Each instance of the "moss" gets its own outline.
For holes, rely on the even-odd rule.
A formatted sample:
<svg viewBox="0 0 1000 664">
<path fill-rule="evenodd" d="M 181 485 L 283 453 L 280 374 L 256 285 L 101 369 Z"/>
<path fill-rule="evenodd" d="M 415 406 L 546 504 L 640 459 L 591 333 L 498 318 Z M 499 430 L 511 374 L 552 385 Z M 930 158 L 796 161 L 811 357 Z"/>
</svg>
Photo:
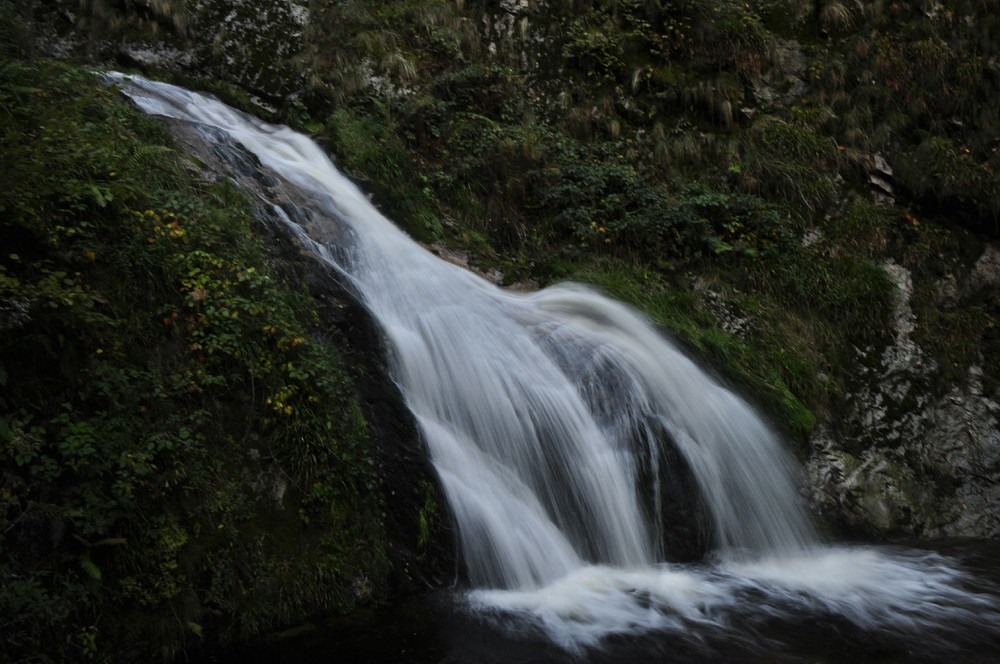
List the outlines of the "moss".
<svg viewBox="0 0 1000 664">
<path fill-rule="evenodd" d="M 366 188 L 372 191 L 385 212 L 417 238 L 428 241 L 438 238 L 442 233 L 440 208 L 436 196 L 426 184 L 428 178 L 414 174 L 418 169 L 397 136 L 392 133 L 390 124 L 341 108 L 329 118 L 331 146 L 339 158 L 339 164 L 347 173 L 364 179 Z"/>
<path fill-rule="evenodd" d="M 842 214 L 833 215 L 824 225 L 825 230 L 829 233 L 835 245 L 852 255 L 864 258 L 873 258 L 886 255 L 890 242 L 894 234 L 893 226 L 898 213 L 892 209 L 857 196 L 852 197 Z"/>
<path fill-rule="evenodd" d="M 998 366 L 996 306 L 978 294 L 950 302 L 940 296 L 936 282 L 952 271 L 960 280 L 984 239 L 997 238 L 998 99 L 996 12 L 973 0 L 936 10 L 909 3 L 869 3 L 859 12 L 845 2 L 749 1 L 530 3 L 510 16 L 484 1 L 395 0 L 381 3 L 313 3 L 293 77 L 303 92 L 281 106 L 279 117 L 328 141 L 344 169 L 370 189 L 383 209 L 421 239 L 443 237 L 474 252 L 481 263 L 502 264 L 509 280 L 582 278 L 637 305 L 725 368 L 787 429 L 804 433 L 816 418 L 840 421 L 842 398 L 861 364 L 874 362 L 889 339 L 888 318 L 895 301 L 879 262 L 892 257 L 915 275 L 916 338 L 955 377 L 982 352 L 988 382 Z M 67 275 L 34 280 L 35 293 L 46 302 L 85 301 L 86 291 L 61 282 Z M 99 201 L 123 191 L 101 180 L 97 196 L 82 184 L 69 200 L 102 210 Z M 748 327 L 737 335 L 724 329 L 726 318 L 710 308 L 704 284 Z M 31 447 L 37 422 L 21 419 L 7 423 L 19 446 Z M 136 269 L 162 281 L 161 260 L 133 252 Z M 86 356 L 47 337 L 38 343 L 71 364 Z M 892 189 L 894 202 L 871 190 L 872 170 Z M 20 321 L 22 300 L 12 300 L 0 317 Z M 2 47 L 25 48 L 29 41 L 16 29 Z M 219 75 L 245 81 L 236 69 L 222 67 Z M 21 389 L 46 394 L 44 379 Z M 77 435 L 94 422 L 71 420 Z M 261 52 L 242 59 L 254 70 Z M 31 178 L 31 173 L 10 169 L 11 178 Z M 108 313 L 95 304 L 94 320 Z"/>
<path fill-rule="evenodd" d="M 6 241 L 0 261 L 0 382 L 5 388 L 0 404 L 0 611 L 5 617 L 5 657 L 15 661 L 143 660 L 167 658 L 201 643 L 243 638 L 322 612 L 341 612 L 378 596 L 389 567 L 372 443 L 353 385 L 336 348 L 320 341 L 315 304 L 299 286 L 286 283 L 271 265 L 245 198 L 229 186 L 196 181 L 160 126 L 129 108 L 93 74 L 63 65 L 5 59 L 0 65 L 0 92 L 5 116 L 0 143 L 5 168 L 0 229 Z"/>
<path fill-rule="evenodd" d="M 569 273 L 570 278 L 599 287 L 606 293 L 629 303 L 650 315 L 656 323 L 666 326 L 684 342 L 703 354 L 704 358 L 722 368 L 726 375 L 765 407 L 769 414 L 787 430 L 798 436 L 806 435 L 815 425 L 815 416 L 796 394 L 804 394 L 806 385 L 815 382 L 819 367 L 814 353 L 798 344 L 787 347 L 780 346 L 788 338 L 781 333 L 759 333 L 750 340 L 719 329 L 719 322 L 690 291 L 672 284 L 660 272 L 616 261 L 606 261 Z M 790 384 L 796 386 L 796 392 L 791 391 Z"/>
<path fill-rule="evenodd" d="M 296 14 L 304 14 L 308 4 L 307 0 L 292 0 L 286 2 L 236 3 L 219 0 L 202 0 L 190 14 L 191 33 L 197 40 L 191 47 L 212 75 L 263 93 L 273 98 L 280 98 L 301 88 L 302 76 L 296 60 L 301 57 L 295 37 L 304 30 Z"/>
</svg>

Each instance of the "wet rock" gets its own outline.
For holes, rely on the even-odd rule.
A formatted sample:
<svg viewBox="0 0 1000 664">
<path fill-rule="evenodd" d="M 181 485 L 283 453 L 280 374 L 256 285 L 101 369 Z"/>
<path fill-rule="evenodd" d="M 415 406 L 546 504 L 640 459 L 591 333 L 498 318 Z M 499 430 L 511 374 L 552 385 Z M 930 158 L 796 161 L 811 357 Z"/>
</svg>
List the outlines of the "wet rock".
<svg viewBox="0 0 1000 664">
<path fill-rule="evenodd" d="M 702 306 L 714 315 L 721 329 L 730 334 L 746 340 L 749 333 L 752 320 L 747 316 L 741 316 L 728 305 L 724 295 L 711 289 L 701 279 L 696 279 L 693 283 L 693 289 L 699 294 Z"/>
<path fill-rule="evenodd" d="M 272 263 L 287 281 L 305 286 L 314 299 L 319 316 L 318 338 L 344 349 L 352 366 L 359 367 L 352 376 L 366 421 L 370 424 L 376 465 L 379 475 L 388 541 L 386 549 L 394 568 L 388 584 L 394 594 L 449 582 L 454 576 L 454 551 L 447 508 L 415 422 L 388 368 L 388 353 L 380 327 L 345 276 L 322 259 L 324 252 L 349 245 L 354 239 L 347 225 L 327 217 L 324 234 L 315 233 L 316 218 L 322 214 L 293 186 L 262 165 L 257 158 L 232 141 L 211 144 L 201 139 L 205 128 L 185 121 L 163 119 L 178 143 L 202 165 L 204 179 L 227 177 L 239 186 L 258 193 L 253 212 L 262 225 Z M 271 468 L 264 468 L 250 489 L 281 508 L 288 482 Z M 353 589 L 356 598 L 369 598 L 374 592 L 373 580 L 359 578 Z M 317 238 L 330 243 L 333 249 L 319 245 L 299 229 L 309 230 Z M 421 531 L 427 529 L 427 543 L 420 549 Z"/>
<path fill-rule="evenodd" d="M 789 40 L 781 40 L 776 43 L 774 58 L 774 67 L 753 83 L 753 95 L 758 107 L 766 108 L 787 103 L 802 96 L 807 92 L 805 77 L 809 62 L 799 43 Z"/>
<path fill-rule="evenodd" d="M 195 56 L 190 50 L 174 48 L 161 44 L 127 43 L 121 47 L 121 53 L 140 67 L 149 68 L 155 68 L 168 71 L 187 70 L 196 64 Z"/>
<path fill-rule="evenodd" d="M 893 341 L 886 348 L 858 353 L 857 385 L 846 399 L 848 407 L 840 419 L 817 428 L 810 440 L 811 453 L 806 463 L 807 493 L 814 510 L 821 518 L 846 531 L 871 535 L 954 536 L 988 538 L 1000 536 L 1000 515 L 995 507 L 1000 503 L 1000 402 L 984 388 L 982 366 L 970 365 L 959 378 L 942 388 L 942 366 L 913 340 L 918 323 L 910 303 L 914 290 L 912 273 L 902 266 L 890 261 L 883 266 L 897 289 L 898 298 L 891 322 Z M 988 250 L 975 266 L 965 285 L 949 274 L 939 285 L 953 297 L 995 279 L 993 255 Z"/>
<path fill-rule="evenodd" d="M 965 289 L 967 293 L 978 292 L 988 289 L 1000 289 L 1000 247 L 994 244 L 988 245 L 976 262 L 970 275 Z"/>
</svg>

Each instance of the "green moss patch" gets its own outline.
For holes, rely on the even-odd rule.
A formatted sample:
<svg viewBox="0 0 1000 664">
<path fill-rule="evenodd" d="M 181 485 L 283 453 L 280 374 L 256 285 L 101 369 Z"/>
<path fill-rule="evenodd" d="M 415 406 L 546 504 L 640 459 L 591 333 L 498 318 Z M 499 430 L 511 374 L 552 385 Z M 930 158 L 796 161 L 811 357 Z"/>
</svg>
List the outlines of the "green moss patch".
<svg viewBox="0 0 1000 664">
<path fill-rule="evenodd" d="M 205 643 L 244 638 L 321 613 L 339 612 L 378 596 L 389 566 L 371 440 L 350 378 L 336 349 L 320 340 L 317 312 L 308 292 L 283 280 L 272 268 L 245 199 L 229 186 L 200 182 L 159 125 L 129 108 L 92 73 L 48 62 L 27 63 L 9 57 L 0 61 L 0 160 L 4 165 L 0 210 L 0 389 L 0 600 L 6 659 L 38 661 L 152 661 Z"/>
</svg>

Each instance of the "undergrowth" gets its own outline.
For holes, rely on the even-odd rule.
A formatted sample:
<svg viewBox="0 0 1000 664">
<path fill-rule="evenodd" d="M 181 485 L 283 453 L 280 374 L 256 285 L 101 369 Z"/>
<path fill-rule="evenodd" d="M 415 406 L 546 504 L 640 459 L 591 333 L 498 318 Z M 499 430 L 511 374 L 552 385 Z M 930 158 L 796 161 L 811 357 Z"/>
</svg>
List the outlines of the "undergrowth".
<svg viewBox="0 0 1000 664">
<path fill-rule="evenodd" d="M 301 89 L 278 105 L 277 117 L 321 139 L 386 212 L 420 239 L 468 247 L 512 281 L 582 280 L 637 306 L 700 351 L 764 405 L 774 420 L 802 441 L 818 421 L 841 418 L 858 356 L 889 344 L 897 292 L 882 266 L 889 259 L 907 267 L 914 279 L 915 340 L 936 359 L 943 391 L 981 364 L 987 389 L 997 387 L 999 310 L 989 290 L 948 294 L 947 278 L 966 276 L 986 240 L 998 237 L 1000 134 L 995 3 L 966 0 L 948 4 L 779 0 L 577 0 L 559 3 L 463 1 L 314 2 L 297 62 Z M 98 659 L 102 642 L 123 636 L 92 606 L 149 607 L 137 643 L 176 649 L 209 629 L 233 635 L 306 610 L 269 594 L 277 580 L 292 578 L 310 606 L 340 601 L 321 594 L 349 577 L 359 554 L 347 542 L 369 539 L 379 526 L 358 500 L 367 482 L 364 432 L 338 362 L 311 340 L 309 304 L 269 276 L 238 196 L 224 188 L 185 184 L 157 126 L 129 115 L 85 75 L 51 65 L 29 66 L 9 59 L 3 64 L 4 236 L 0 303 L 3 460 L 4 630 L 15 625 L 25 653 L 55 624 L 74 624 L 59 654 Z M 307 522 L 343 529 L 344 539 L 307 538 L 303 565 L 288 560 L 274 538 Z M 286 486 L 282 510 L 295 506 L 295 520 L 258 516 L 277 486 Z M 0 42 L 8 55 L 28 38 L 13 34 Z M 260 590 L 261 610 L 240 603 Z M 320 412 L 313 397 L 339 405 Z M 317 464 L 343 470 L 318 477 Z M 153 614 L 172 616 L 153 627 Z M 129 580 L 156 579 L 144 588 Z"/>
<path fill-rule="evenodd" d="M 314 126 L 352 174 L 374 183 L 375 199 L 420 238 L 467 246 L 514 282 L 583 279 L 638 305 L 750 385 L 778 421 L 801 435 L 840 407 L 858 354 L 888 344 L 896 292 L 881 264 L 890 258 L 908 267 L 918 282 L 929 277 L 928 255 L 917 256 L 925 239 L 959 224 L 987 237 L 997 235 L 997 125 L 990 101 L 997 92 L 996 43 L 985 37 L 997 20 L 981 2 L 929 9 L 905 4 L 723 0 L 527 3 L 499 13 L 490 3 L 401 0 L 376 6 L 344 4 L 327 7 L 317 23 L 330 29 L 310 53 L 310 80 L 301 99 Z M 956 312 L 932 319 L 921 331 L 934 354 L 978 362 L 973 349 L 992 333 L 993 315 Z M 719 301 L 747 324 L 737 332 L 717 313 Z M 690 301 L 684 312 L 662 303 Z"/>
<path fill-rule="evenodd" d="M 95 74 L 60 64 L 24 61 L 8 50 L 0 61 L 0 161 L 4 165 L 0 212 L 0 631 L 3 635 L 2 661 L 103 661 L 168 659 L 201 643 L 243 639 L 319 612 L 341 612 L 377 593 L 387 565 L 370 437 L 349 376 L 335 350 L 320 340 L 316 309 L 308 293 L 275 274 L 244 197 L 230 186 L 196 180 L 160 125 L 127 107 Z"/>
</svg>

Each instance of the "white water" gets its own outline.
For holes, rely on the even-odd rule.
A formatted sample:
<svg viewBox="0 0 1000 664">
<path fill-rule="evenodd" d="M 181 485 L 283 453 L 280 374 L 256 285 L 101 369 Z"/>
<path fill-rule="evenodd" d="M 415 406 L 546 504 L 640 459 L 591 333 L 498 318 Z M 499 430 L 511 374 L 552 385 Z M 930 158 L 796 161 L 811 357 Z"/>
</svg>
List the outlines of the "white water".
<svg viewBox="0 0 1000 664">
<path fill-rule="evenodd" d="M 775 436 L 746 403 L 711 379 L 635 312 L 582 286 L 558 286 L 528 295 L 507 292 L 423 250 L 380 214 L 311 141 L 285 127 L 265 124 L 200 95 L 176 87 L 115 76 L 142 110 L 219 128 L 254 154 L 266 166 L 307 192 L 323 215 L 346 222 L 354 233 L 348 246 L 329 246 L 303 228 L 293 229 L 316 252 L 348 275 L 385 331 L 391 345 L 397 381 L 420 426 L 456 518 L 463 559 L 475 590 L 467 601 L 485 616 L 514 616 L 570 651 L 598 643 L 606 634 L 725 627 L 735 611 L 747 611 L 747 594 L 753 592 L 754 611 L 791 616 L 802 610 L 831 611 L 861 627 L 907 634 L 984 616 L 993 621 L 999 615 L 994 601 L 963 589 L 964 577 L 939 558 L 906 556 L 869 549 L 832 549 L 819 546 L 797 500 L 792 465 Z M 716 554 L 712 565 L 683 566 L 664 563 L 660 485 L 641 481 L 644 471 L 661 471 L 668 439 L 672 440 L 692 471 L 711 517 Z"/>
</svg>

